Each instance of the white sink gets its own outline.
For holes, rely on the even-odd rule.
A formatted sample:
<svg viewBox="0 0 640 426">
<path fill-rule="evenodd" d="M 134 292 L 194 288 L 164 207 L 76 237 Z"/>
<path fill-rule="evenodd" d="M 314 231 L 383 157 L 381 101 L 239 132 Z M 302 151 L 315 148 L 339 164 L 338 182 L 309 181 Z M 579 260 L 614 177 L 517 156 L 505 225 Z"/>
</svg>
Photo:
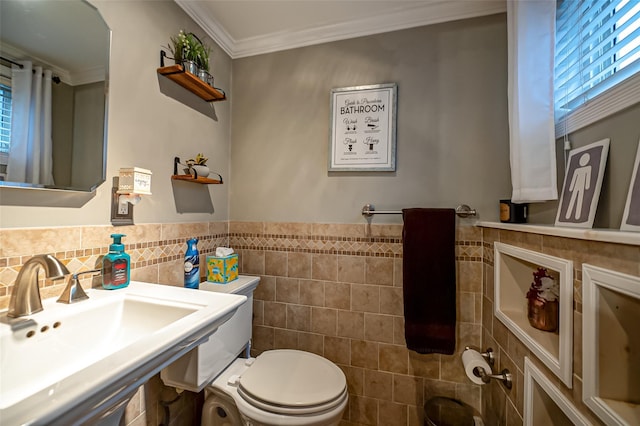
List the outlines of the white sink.
<svg viewBox="0 0 640 426">
<path fill-rule="evenodd" d="M 245 296 L 197 291 L 190 289 L 137 282 L 131 282 L 127 288 L 116 290 L 91 289 L 87 291 L 89 299 L 69 305 L 56 303 L 56 298 L 43 300 L 44 311 L 26 317 L 8 318 L 5 311 L 0 311 L 0 423 L 5 424 L 82 424 L 90 421 L 95 423 L 115 409 L 122 410 L 136 389 L 164 367 L 203 342 L 247 300 Z"/>
</svg>

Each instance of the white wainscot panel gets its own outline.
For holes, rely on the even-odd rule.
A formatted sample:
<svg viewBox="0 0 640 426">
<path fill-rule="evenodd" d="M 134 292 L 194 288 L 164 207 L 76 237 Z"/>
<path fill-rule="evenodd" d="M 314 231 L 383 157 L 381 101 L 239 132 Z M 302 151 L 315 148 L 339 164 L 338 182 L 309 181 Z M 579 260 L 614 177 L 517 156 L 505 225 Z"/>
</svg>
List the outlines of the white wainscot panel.
<svg viewBox="0 0 640 426">
<path fill-rule="evenodd" d="M 559 426 L 569 426 L 573 425 L 584 426 L 590 426 L 592 425 L 579 411 L 566 396 L 561 393 L 560 391 L 528 357 L 525 357 L 524 378 L 524 426 L 546 426 L 550 425 Z"/>
<path fill-rule="evenodd" d="M 494 315 L 545 364 L 567 387 L 572 388 L 573 309 L 573 263 L 569 260 L 559 258 L 502 243 L 496 242 L 494 246 L 495 272 Z M 526 296 L 533 280 L 533 273 L 539 267 L 546 268 L 559 284 L 558 308 L 559 312 L 558 331 L 552 332 L 539 330 L 530 325 L 527 312 L 528 300 Z"/>
<path fill-rule="evenodd" d="M 590 265 L 583 264 L 583 400 L 590 409 L 608 425 L 640 425 L 640 277 L 625 274 Z"/>
</svg>

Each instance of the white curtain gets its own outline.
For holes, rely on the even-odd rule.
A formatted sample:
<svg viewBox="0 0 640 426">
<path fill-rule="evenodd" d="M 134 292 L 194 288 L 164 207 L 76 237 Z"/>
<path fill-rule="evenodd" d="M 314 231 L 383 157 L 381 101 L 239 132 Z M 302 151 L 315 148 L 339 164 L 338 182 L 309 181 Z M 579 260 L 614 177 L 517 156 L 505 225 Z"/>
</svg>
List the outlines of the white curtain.
<svg viewBox="0 0 640 426">
<path fill-rule="evenodd" d="M 31 61 L 22 61 L 23 68 L 13 67 L 12 72 L 12 100 L 11 139 L 7 172 L 7 181 L 50 185 L 54 184 L 52 174 L 51 96 L 52 84 L 52 72 L 37 66 L 33 67 Z"/>
<path fill-rule="evenodd" d="M 553 91 L 556 0 L 507 0 L 508 41 L 508 82 L 511 172 L 512 182 L 512 201 L 518 203 L 554 200 L 558 198 L 557 187 L 555 141 Z"/>
</svg>

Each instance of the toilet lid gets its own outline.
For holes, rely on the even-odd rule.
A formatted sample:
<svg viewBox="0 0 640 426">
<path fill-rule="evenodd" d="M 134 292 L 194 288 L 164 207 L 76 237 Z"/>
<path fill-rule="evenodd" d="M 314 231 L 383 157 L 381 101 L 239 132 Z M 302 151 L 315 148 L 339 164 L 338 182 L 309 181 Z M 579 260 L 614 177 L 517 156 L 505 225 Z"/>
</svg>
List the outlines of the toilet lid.
<svg viewBox="0 0 640 426">
<path fill-rule="evenodd" d="M 334 364 L 326 359 L 311 353 L 295 350 L 271 350 L 263 353 L 256 358 L 252 366 L 240 376 L 238 390 L 243 397 L 253 403 L 257 401 L 262 405 L 276 406 L 285 409 L 290 408 L 294 410 L 314 407 L 323 409 L 334 404 L 338 400 L 343 398 L 346 391 L 346 379 L 344 373 Z"/>
</svg>

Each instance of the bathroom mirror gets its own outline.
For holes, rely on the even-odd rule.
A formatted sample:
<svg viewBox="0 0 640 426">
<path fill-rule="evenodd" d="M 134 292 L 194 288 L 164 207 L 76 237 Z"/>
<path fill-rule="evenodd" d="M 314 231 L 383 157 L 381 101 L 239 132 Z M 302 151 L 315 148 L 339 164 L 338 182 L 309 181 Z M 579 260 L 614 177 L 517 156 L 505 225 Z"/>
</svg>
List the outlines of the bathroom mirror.
<svg viewBox="0 0 640 426">
<path fill-rule="evenodd" d="M 0 0 L 0 100 L 4 100 L 2 112 L 6 113 L 6 105 L 13 105 L 14 112 L 10 115 L 14 125 L 3 127 L 0 137 L 0 186 L 82 191 L 91 192 L 105 180 L 108 76 L 108 67 L 111 32 L 98 10 L 84 0 Z M 30 132 L 32 128 L 16 111 L 19 99 L 24 99 L 22 80 L 12 73 L 21 61 L 29 61 L 45 70 L 51 70 L 53 77 L 51 87 L 51 150 L 53 183 L 22 178 L 13 171 L 26 161 L 20 156 L 29 155 L 18 151 L 15 143 L 13 155 L 11 149 L 11 133 L 17 141 L 18 134 L 28 128 Z"/>
</svg>

